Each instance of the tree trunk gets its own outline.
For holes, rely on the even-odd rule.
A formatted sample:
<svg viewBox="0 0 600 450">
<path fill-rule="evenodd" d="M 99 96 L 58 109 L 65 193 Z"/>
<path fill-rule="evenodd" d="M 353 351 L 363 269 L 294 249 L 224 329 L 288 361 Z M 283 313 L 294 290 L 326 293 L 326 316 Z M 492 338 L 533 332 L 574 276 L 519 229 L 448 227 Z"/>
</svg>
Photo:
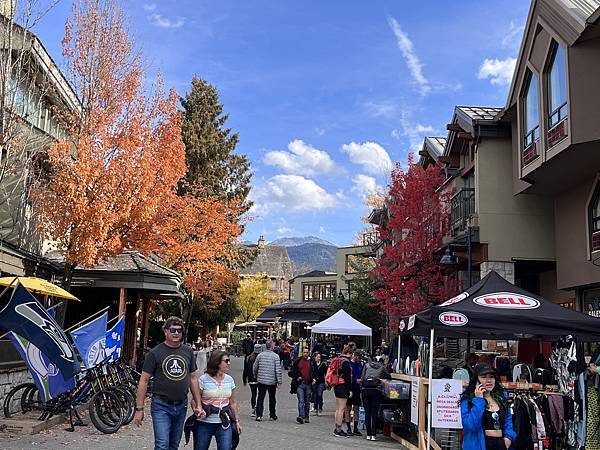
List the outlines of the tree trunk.
<svg viewBox="0 0 600 450">
<path fill-rule="evenodd" d="M 65 265 L 61 283 L 62 288 L 69 292 L 70 292 L 72 280 L 76 266 L 76 263 L 72 263 L 66 262 Z M 63 298 L 60 302 L 60 307 L 56 308 L 55 319 L 60 326 L 64 328 L 64 324 L 66 315 L 67 307 L 67 300 Z"/>
</svg>

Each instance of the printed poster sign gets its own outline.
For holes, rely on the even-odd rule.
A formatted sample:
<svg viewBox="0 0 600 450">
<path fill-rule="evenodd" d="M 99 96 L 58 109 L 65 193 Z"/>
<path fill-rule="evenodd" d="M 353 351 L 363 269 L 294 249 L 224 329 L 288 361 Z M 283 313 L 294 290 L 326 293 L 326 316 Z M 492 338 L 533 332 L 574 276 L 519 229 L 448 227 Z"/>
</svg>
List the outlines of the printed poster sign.
<svg viewBox="0 0 600 450">
<path fill-rule="evenodd" d="M 418 377 L 412 377 L 411 380 L 411 422 L 416 425 L 418 425 L 419 419 L 419 394 L 420 385 Z"/>
<path fill-rule="evenodd" d="M 463 385 L 462 380 L 444 379 L 434 379 L 431 386 L 432 392 L 432 427 L 439 428 L 459 429 L 462 428 L 462 423 L 459 405 L 460 397 L 463 390 Z"/>
</svg>

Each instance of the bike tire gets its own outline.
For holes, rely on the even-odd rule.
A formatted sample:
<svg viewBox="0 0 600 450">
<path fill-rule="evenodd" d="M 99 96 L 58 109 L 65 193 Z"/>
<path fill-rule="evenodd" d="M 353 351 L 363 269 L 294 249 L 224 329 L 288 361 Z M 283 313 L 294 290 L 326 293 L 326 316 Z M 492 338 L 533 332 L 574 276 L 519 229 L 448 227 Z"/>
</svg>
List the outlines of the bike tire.
<svg viewBox="0 0 600 450">
<path fill-rule="evenodd" d="M 128 389 L 122 386 L 116 386 L 108 389 L 117 394 L 122 403 L 124 415 L 123 418 L 122 426 L 128 425 L 132 421 L 135 414 L 135 398 Z"/>
<path fill-rule="evenodd" d="M 40 409 L 38 406 L 42 404 L 41 397 L 38 387 L 34 383 L 34 385 L 29 387 L 29 388 L 24 394 L 21 398 L 21 408 L 23 412 L 28 412 L 36 409 Z"/>
<path fill-rule="evenodd" d="M 124 410 L 121 402 L 117 394 L 107 390 L 103 390 L 93 395 L 90 400 L 88 408 L 90 419 L 96 428 L 101 432 L 105 434 L 112 434 L 119 430 L 123 422 Z"/>
<path fill-rule="evenodd" d="M 4 418 L 10 418 L 18 414 L 23 412 L 22 405 L 22 401 L 31 387 L 36 388 L 36 385 L 33 383 L 23 383 L 18 385 L 11 389 L 4 399 L 3 408 Z"/>
</svg>

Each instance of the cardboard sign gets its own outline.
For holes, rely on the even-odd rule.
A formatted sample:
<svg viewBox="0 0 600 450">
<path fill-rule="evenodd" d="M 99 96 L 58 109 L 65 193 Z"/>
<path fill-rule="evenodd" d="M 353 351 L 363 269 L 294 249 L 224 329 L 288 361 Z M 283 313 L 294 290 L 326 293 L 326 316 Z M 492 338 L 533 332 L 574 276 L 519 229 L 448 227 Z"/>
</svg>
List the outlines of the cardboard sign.
<svg viewBox="0 0 600 450">
<path fill-rule="evenodd" d="M 463 388 L 462 380 L 444 379 L 434 379 L 431 386 L 432 392 L 432 427 L 439 428 L 458 429 L 462 428 L 462 422 L 459 404 Z"/>
<path fill-rule="evenodd" d="M 419 418 L 419 393 L 420 385 L 418 377 L 412 377 L 411 380 L 411 422 L 418 426 Z"/>
</svg>

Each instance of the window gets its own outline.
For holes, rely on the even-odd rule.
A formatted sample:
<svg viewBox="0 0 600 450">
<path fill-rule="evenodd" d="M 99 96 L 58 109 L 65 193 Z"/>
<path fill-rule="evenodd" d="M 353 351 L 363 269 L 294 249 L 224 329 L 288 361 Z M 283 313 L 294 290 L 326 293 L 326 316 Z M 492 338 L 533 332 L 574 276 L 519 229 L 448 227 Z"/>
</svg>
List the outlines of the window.
<svg viewBox="0 0 600 450">
<path fill-rule="evenodd" d="M 567 117 L 568 113 L 567 102 L 567 97 L 566 66 L 565 51 L 562 46 L 555 44 L 548 78 L 549 116 L 549 127 L 551 128 Z"/>
<path fill-rule="evenodd" d="M 589 211 L 591 238 L 591 248 L 592 252 L 600 250 L 600 185 L 598 185 L 592 198 Z"/>
<path fill-rule="evenodd" d="M 529 77 L 527 81 L 525 92 L 523 99 L 523 107 L 524 145 L 525 149 L 538 140 L 540 136 L 539 119 L 538 85 L 538 76 L 532 72 L 529 72 Z"/>
<path fill-rule="evenodd" d="M 303 284 L 303 301 L 314 301 L 333 300 L 336 295 L 336 283 L 328 283 L 326 284 Z"/>
</svg>

